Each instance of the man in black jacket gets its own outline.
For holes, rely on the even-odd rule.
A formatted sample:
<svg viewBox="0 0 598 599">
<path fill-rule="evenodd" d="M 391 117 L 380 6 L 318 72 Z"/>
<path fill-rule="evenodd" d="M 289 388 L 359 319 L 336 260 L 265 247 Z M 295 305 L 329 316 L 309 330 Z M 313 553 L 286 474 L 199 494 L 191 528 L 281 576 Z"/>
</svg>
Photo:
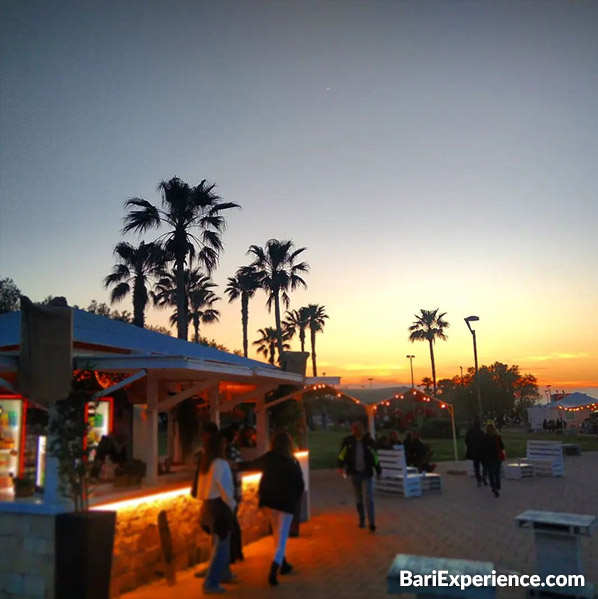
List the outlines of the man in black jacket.
<svg viewBox="0 0 598 599">
<path fill-rule="evenodd" d="M 465 439 L 466 449 L 467 449 L 465 459 L 471 459 L 473 463 L 476 481 L 479 488 L 482 484 L 487 485 L 487 479 L 486 466 L 483 459 L 483 451 L 485 435 L 481 428 L 481 423 L 479 419 L 475 419 L 472 428 L 467 431 Z"/>
<path fill-rule="evenodd" d="M 370 531 L 376 531 L 374 510 L 372 477 L 375 470 L 379 478 L 381 469 L 374 442 L 369 435 L 364 435 L 363 425 L 361 421 L 354 421 L 352 428 L 352 434 L 343 440 L 338 458 L 339 472 L 345 472 L 351 478 L 355 494 L 356 504 L 359 517 L 359 527 L 363 528 L 365 524 L 365 515 L 363 491 L 365 487 L 367 513 Z"/>
</svg>

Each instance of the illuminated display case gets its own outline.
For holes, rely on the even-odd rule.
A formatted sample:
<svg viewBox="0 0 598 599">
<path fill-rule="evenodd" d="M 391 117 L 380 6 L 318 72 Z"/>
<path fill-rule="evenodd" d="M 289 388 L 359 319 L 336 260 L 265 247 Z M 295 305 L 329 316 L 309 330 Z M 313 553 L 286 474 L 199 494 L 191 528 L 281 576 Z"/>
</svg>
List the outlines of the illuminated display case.
<svg viewBox="0 0 598 599">
<path fill-rule="evenodd" d="M 96 406 L 89 404 L 86 405 L 86 420 L 90 425 L 90 429 L 88 433 L 87 440 L 90 447 L 98 445 L 103 436 L 111 434 L 113 430 L 113 398 L 107 397 L 98 401 Z"/>
<path fill-rule="evenodd" d="M 23 473 L 24 453 L 23 454 L 26 411 L 26 402 L 20 397 L 2 395 L 0 399 L 0 490 L 12 487 L 11 477 L 17 477 Z"/>
</svg>

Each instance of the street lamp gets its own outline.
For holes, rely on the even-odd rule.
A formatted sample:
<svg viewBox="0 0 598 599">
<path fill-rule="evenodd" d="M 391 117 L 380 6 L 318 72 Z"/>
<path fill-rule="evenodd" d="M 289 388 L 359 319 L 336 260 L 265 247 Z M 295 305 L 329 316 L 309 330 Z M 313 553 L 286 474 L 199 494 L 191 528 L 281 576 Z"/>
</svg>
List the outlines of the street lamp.
<svg viewBox="0 0 598 599">
<path fill-rule="evenodd" d="M 372 378 L 368 378 L 369 383 L 370 387 L 371 390 L 372 387 L 372 383 L 374 379 Z"/>
<path fill-rule="evenodd" d="M 406 359 L 407 357 L 410 361 L 411 375 L 412 389 L 414 388 L 414 384 L 413 367 L 412 361 L 415 356 L 413 355 L 406 355 Z"/>
<path fill-rule="evenodd" d="M 475 372 L 477 384 L 477 393 L 479 416 L 482 420 L 482 412 L 481 391 L 480 380 L 478 370 L 477 346 L 476 337 L 476 331 L 472 329 L 470 323 L 473 322 L 479 321 L 479 316 L 469 316 L 464 319 L 467 325 L 467 326 L 473 337 L 474 358 L 475 366 Z"/>
</svg>

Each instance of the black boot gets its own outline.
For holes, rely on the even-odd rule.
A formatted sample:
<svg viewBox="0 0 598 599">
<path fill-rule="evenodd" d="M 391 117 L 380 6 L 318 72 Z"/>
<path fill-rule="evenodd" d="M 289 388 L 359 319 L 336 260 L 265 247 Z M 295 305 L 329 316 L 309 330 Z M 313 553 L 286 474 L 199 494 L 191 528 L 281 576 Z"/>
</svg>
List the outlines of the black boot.
<svg viewBox="0 0 598 599">
<path fill-rule="evenodd" d="M 280 574 L 283 575 L 290 573 L 293 569 L 292 565 L 291 564 L 287 562 L 286 557 L 285 557 L 280 567 Z"/>
<path fill-rule="evenodd" d="M 277 575 L 279 567 L 279 566 L 274 560 L 271 565 L 268 581 L 271 586 L 276 586 L 280 583 L 278 583 Z"/>
</svg>

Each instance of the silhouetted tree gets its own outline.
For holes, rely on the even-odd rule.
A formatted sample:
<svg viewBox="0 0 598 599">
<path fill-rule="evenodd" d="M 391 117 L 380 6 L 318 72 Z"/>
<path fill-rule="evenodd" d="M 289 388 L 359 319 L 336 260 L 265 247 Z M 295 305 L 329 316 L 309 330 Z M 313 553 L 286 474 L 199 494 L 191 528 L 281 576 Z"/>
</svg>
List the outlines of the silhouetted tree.
<svg viewBox="0 0 598 599">
<path fill-rule="evenodd" d="M 297 310 L 287 311 L 285 320 L 283 323 L 283 327 L 286 334 L 289 339 L 292 339 L 298 330 L 301 348 L 301 352 L 305 352 L 306 329 L 309 327 L 309 315 L 307 307 L 302 307 Z"/>
<path fill-rule="evenodd" d="M 157 186 L 162 198 L 162 209 L 139 197 L 131 198 L 124 205 L 128 211 L 124 219 L 123 233 L 132 231 L 143 233 L 147 230 L 165 225 L 169 229 L 156 240 L 174 261 L 174 269 L 176 277 L 177 334 L 179 338 L 188 339 L 188 303 L 185 291 L 184 271 L 188 260 L 196 258 L 199 263 L 210 275 L 217 265 L 223 245 L 221 237 L 227 223 L 222 212 L 240 206 L 231 202 L 221 202 L 219 196 L 214 192 L 215 184 L 211 184 L 204 180 L 197 186 L 190 186 L 179 178 L 175 177 L 167 181 L 163 181 Z"/>
<path fill-rule="evenodd" d="M 114 249 L 114 256 L 119 262 L 112 267 L 112 273 L 105 277 L 103 284 L 105 288 L 113 287 L 110 297 L 111 303 L 119 302 L 131 293 L 133 304 L 133 324 L 143 329 L 145 322 L 145 311 L 149 298 L 148 288 L 151 284 L 151 279 L 156 276 L 159 268 L 163 267 L 165 259 L 165 254 L 159 246 L 153 243 L 147 243 L 142 242 L 136 247 L 126 242 L 119 242 Z"/>
<path fill-rule="evenodd" d="M 276 351 L 278 344 L 278 337 L 276 329 L 269 327 L 257 330 L 261 337 L 252 343 L 256 346 L 256 351 L 268 359 L 269 363 L 275 365 Z M 282 351 L 290 349 L 290 347 L 287 343 L 283 343 L 282 347 Z M 279 350 L 279 362 L 281 353 Z"/>
<path fill-rule="evenodd" d="M 325 322 L 328 317 L 325 312 L 325 308 L 316 304 L 309 304 L 307 307 L 307 311 L 309 319 L 309 323 L 311 346 L 311 354 L 312 360 L 313 376 L 317 377 L 316 354 L 316 333 L 323 331 L 325 324 Z"/>
<path fill-rule="evenodd" d="M 0 314 L 17 311 L 20 309 L 20 300 L 21 292 L 12 279 L 7 277 L 0 279 Z"/>
<path fill-rule="evenodd" d="M 438 314 L 439 309 L 429 311 L 429 310 L 420 309 L 420 314 L 415 316 L 416 320 L 409 328 L 410 333 L 409 337 L 409 341 L 414 342 L 416 341 L 427 340 L 429 344 L 432 370 L 433 389 L 435 395 L 437 390 L 436 381 L 436 372 L 433 346 L 436 339 L 447 340 L 448 336 L 443 331 L 450 326 L 448 322 L 444 320 L 446 313 Z"/>
<path fill-rule="evenodd" d="M 239 268 L 233 277 L 229 277 L 225 292 L 228 296 L 230 303 L 241 297 L 242 332 L 243 336 L 243 355 L 248 358 L 248 331 L 249 301 L 261 286 L 260 277 L 253 266 L 244 266 Z"/>
<path fill-rule="evenodd" d="M 296 249 L 292 241 L 280 241 L 276 239 L 269 239 L 264 248 L 252 244 L 247 252 L 256 258 L 252 265 L 257 271 L 261 281 L 261 285 L 268 295 L 267 305 L 270 312 L 274 304 L 277 341 L 279 356 L 283 351 L 283 333 L 281 319 L 280 301 L 287 308 L 290 302 L 288 292 L 300 286 L 307 287 L 306 283 L 300 275 L 309 271 L 309 266 L 306 261 L 297 263 L 298 256 L 306 250 L 306 248 Z"/>
</svg>

